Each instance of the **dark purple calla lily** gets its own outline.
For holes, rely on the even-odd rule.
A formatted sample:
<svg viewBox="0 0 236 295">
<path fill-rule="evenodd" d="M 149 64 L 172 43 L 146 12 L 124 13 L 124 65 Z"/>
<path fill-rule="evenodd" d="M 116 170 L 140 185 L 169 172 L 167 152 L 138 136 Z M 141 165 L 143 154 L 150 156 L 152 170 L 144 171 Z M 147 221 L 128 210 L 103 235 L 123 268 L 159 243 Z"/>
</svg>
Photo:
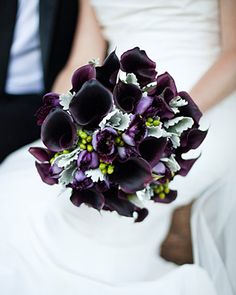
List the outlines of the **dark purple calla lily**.
<svg viewBox="0 0 236 295">
<path fill-rule="evenodd" d="M 86 190 L 73 190 L 72 194 L 70 198 L 71 202 L 76 206 L 78 207 L 83 203 L 87 204 L 87 205 L 92 207 L 98 210 L 100 210 L 103 208 L 104 204 L 104 197 L 102 193 L 98 191 L 92 189 L 88 189 Z"/>
<path fill-rule="evenodd" d="M 41 163 L 35 162 L 36 167 L 39 174 L 43 182 L 44 182 L 49 185 L 53 185 L 58 183 L 58 179 L 63 169 L 58 167 L 55 163 L 52 167 L 49 163 Z"/>
<path fill-rule="evenodd" d="M 142 96 L 142 92 L 139 88 L 139 87 L 133 84 L 127 84 L 121 81 L 119 81 L 119 82 L 115 87 L 113 93 L 114 100 L 117 107 L 126 112 L 132 112 Z"/>
<path fill-rule="evenodd" d="M 72 116 L 77 124 L 84 127 L 89 128 L 93 128 L 97 126 L 97 125 L 107 113 L 111 110 L 112 106 L 112 96 L 109 90 L 108 90 L 99 82 L 93 79 L 84 83 L 82 87 L 78 93 L 74 96 L 70 104 L 69 109 Z"/>
<path fill-rule="evenodd" d="M 197 129 L 193 128 L 195 129 L 191 129 L 183 133 L 183 134 L 181 137 L 180 148 L 179 146 L 178 152 L 183 153 L 187 153 L 189 150 L 198 148 L 205 138 L 208 132 L 208 130 L 204 131 Z"/>
<path fill-rule="evenodd" d="M 96 71 L 94 65 L 90 64 L 87 64 L 77 69 L 74 73 L 72 77 L 72 91 L 78 92 L 81 88 L 85 82 L 96 77 Z"/>
<path fill-rule="evenodd" d="M 97 152 L 102 160 L 105 161 L 109 160 L 114 158 L 115 150 L 116 152 L 115 140 L 118 134 L 117 133 L 114 129 L 110 127 L 107 127 L 103 129 L 102 130 L 95 133 L 92 140 L 92 144 L 94 148 Z"/>
<path fill-rule="evenodd" d="M 129 217 L 133 217 L 134 212 L 136 212 L 138 216 L 135 220 L 135 222 L 139 222 L 143 221 L 148 214 L 148 210 L 145 208 L 140 208 L 135 205 L 129 201 L 127 197 L 126 198 L 123 196 L 125 193 L 117 189 L 117 187 L 115 187 L 104 193 L 105 201 L 104 210 L 115 211 L 119 214 L 119 215 Z"/>
<path fill-rule="evenodd" d="M 168 72 L 165 72 L 157 77 L 156 81 L 157 83 L 156 88 L 152 89 L 150 94 L 153 95 L 159 95 L 163 94 L 164 91 L 168 89 L 172 94 L 172 98 L 169 98 L 168 95 L 166 101 L 168 104 L 170 100 L 177 95 L 177 90 L 174 79 L 172 77 Z"/>
<path fill-rule="evenodd" d="M 158 138 L 151 136 L 150 137 L 146 137 L 139 145 L 138 149 L 141 156 L 143 158 L 153 167 L 157 165 L 162 157 L 167 143 L 167 139 L 165 138 Z"/>
<path fill-rule="evenodd" d="M 177 195 L 177 191 L 175 190 L 170 190 L 168 194 L 165 195 L 165 198 L 160 198 L 159 195 L 154 195 L 154 197 L 152 199 L 155 201 L 153 202 L 163 203 L 167 204 L 172 202 L 176 199 Z"/>
<path fill-rule="evenodd" d="M 94 169 L 98 167 L 99 165 L 99 161 L 98 156 L 96 152 L 89 152 L 85 150 L 84 150 L 80 152 L 78 156 L 77 163 L 78 168 L 79 168 L 84 171 L 88 170 L 89 169 Z"/>
<path fill-rule="evenodd" d="M 202 117 L 202 113 L 198 107 L 190 96 L 187 92 L 182 91 L 177 94 L 183 99 L 189 103 L 185 106 L 183 106 L 179 109 L 180 111 L 179 115 L 193 118 L 194 122 L 195 122 L 195 126 L 197 126 L 198 128 L 200 119 Z"/>
<path fill-rule="evenodd" d="M 49 149 L 38 147 L 31 147 L 30 146 L 29 151 L 38 161 L 43 162 L 49 162 L 52 157 L 53 157 L 55 153 L 48 150 Z"/>
<path fill-rule="evenodd" d="M 112 90 L 116 82 L 116 78 L 119 70 L 120 68 L 120 63 L 115 51 L 114 51 L 110 53 L 105 60 L 102 66 L 98 67 L 96 67 L 96 79 L 106 87 L 111 90 Z"/>
<path fill-rule="evenodd" d="M 74 144 L 77 138 L 76 131 L 76 127 L 73 122 L 69 114 L 61 109 L 56 109 L 49 114 L 45 120 L 41 128 L 41 138 L 46 147 L 50 150 L 56 152 L 71 148 Z"/>
<path fill-rule="evenodd" d="M 113 181 L 119 185 L 121 189 L 122 190 L 127 193 L 133 193 L 139 190 L 142 190 L 148 183 L 152 181 L 152 177 L 151 168 L 149 164 L 144 159 L 140 158 L 131 158 L 126 161 L 120 162 L 117 161 L 115 164 L 115 169 L 114 173 L 110 176 L 112 181 Z"/>
<path fill-rule="evenodd" d="M 144 50 L 140 50 L 139 46 L 134 48 L 130 50 L 129 50 L 122 54 L 120 62 L 122 71 L 129 73 L 134 73 L 136 76 L 141 86 L 142 87 L 148 84 L 149 83 L 154 81 L 157 74 L 156 69 L 156 63 L 149 58 Z"/>
<path fill-rule="evenodd" d="M 61 107 L 59 101 L 59 95 L 56 93 L 50 92 L 52 93 L 47 93 L 43 98 L 43 106 L 40 107 L 37 111 L 35 115 L 37 118 L 37 125 L 42 125 L 44 121 L 47 116 L 54 108 Z"/>
<path fill-rule="evenodd" d="M 178 156 L 177 155 L 176 160 L 180 166 L 181 168 L 177 173 L 178 175 L 185 176 L 188 174 L 194 164 L 198 159 L 200 156 L 194 159 L 188 159 L 186 160 L 181 157 L 182 156 Z"/>
<path fill-rule="evenodd" d="M 139 115 L 134 115 L 130 124 L 127 130 L 122 134 L 122 138 L 125 143 L 131 146 L 135 146 L 140 142 L 141 142 L 145 135 L 147 130 L 144 119 Z"/>
</svg>

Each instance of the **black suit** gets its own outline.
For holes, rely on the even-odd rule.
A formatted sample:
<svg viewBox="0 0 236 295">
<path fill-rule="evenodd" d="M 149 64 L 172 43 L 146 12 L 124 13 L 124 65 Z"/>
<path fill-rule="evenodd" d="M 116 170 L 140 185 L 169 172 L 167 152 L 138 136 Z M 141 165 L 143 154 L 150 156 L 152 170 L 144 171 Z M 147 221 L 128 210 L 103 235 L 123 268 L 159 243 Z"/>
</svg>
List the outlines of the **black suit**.
<svg viewBox="0 0 236 295">
<path fill-rule="evenodd" d="M 34 116 L 35 112 L 40 105 L 42 94 L 34 95 L 8 95 L 4 93 L 11 46 L 12 45 L 14 29 L 16 20 L 17 6 L 17 0 L 0 0 L 0 162 L 9 153 L 26 144 L 31 142 L 39 137 L 39 129 L 36 125 Z M 78 17 L 78 0 L 40 0 L 39 9 L 40 22 L 39 27 L 41 49 L 45 89 L 44 92 L 49 91 L 56 76 L 64 66 L 69 56 Z"/>
</svg>

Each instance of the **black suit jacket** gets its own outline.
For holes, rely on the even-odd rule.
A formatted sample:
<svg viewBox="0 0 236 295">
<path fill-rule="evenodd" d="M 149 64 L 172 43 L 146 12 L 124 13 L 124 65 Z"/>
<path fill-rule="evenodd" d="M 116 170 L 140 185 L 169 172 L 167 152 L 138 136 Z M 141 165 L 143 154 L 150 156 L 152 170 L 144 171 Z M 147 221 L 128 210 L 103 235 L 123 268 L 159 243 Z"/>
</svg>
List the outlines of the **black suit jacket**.
<svg viewBox="0 0 236 295">
<path fill-rule="evenodd" d="M 56 76 L 66 63 L 70 52 L 74 35 L 77 22 L 79 9 L 78 4 L 78 0 L 39 0 L 39 10 L 40 20 L 39 29 L 41 46 L 43 70 L 44 74 L 45 91 L 49 91 Z M 11 45 L 13 40 L 13 36 L 16 19 L 17 9 L 17 0 L 0 0 L 0 93 L 4 92 Z"/>
</svg>

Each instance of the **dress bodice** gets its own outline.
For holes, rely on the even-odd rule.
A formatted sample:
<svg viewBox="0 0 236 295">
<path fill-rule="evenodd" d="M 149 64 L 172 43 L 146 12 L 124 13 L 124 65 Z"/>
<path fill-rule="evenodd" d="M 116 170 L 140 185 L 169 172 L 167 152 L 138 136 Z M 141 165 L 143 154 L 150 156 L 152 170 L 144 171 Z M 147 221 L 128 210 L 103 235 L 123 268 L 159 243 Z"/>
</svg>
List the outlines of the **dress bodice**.
<svg viewBox="0 0 236 295">
<path fill-rule="evenodd" d="M 102 27 L 104 35 L 110 43 L 110 50 L 117 48 L 117 53 L 120 54 L 126 50 L 135 46 L 139 46 L 146 51 L 150 58 L 156 61 L 159 73 L 166 71 L 170 72 L 175 78 L 180 89 L 189 90 L 192 86 L 209 67 L 215 60 L 220 51 L 218 5 L 218 0 L 171 0 L 167 1 L 163 0 L 120 0 L 116 1 L 104 0 L 92 0 L 99 21 Z"/>
</svg>

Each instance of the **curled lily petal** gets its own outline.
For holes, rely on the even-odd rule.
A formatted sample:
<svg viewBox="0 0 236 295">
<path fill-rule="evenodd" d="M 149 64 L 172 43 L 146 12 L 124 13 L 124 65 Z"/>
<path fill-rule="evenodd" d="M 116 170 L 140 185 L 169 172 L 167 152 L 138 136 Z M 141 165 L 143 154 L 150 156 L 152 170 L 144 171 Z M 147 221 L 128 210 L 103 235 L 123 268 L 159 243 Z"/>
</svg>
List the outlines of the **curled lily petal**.
<svg viewBox="0 0 236 295">
<path fill-rule="evenodd" d="M 208 132 L 208 130 L 204 131 L 197 129 L 190 129 L 190 130 L 184 133 L 181 139 L 181 144 L 180 142 L 181 147 L 178 149 L 182 152 L 180 153 L 185 153 L 192 149 L 194 149 L 198 148 L 205 138 Z"/>
<path fill-rule="evenodd" d="M 45 120 L 42 126 L 41 131 L 41 138 L 46 147 L 50 150 L 56 152 L 61 151 L 65 149 L 71 148 L 74 144 L 77 138 L 76 131 L 76 127 L 73 122 L 69 114 L 61 109 L 56 109 L 49 114 Z"/>
<path fill-rule="evenodd" d="M 183 157 L 179 156 L 177 157 L 176 158 L 176 159 L 181 168 L 177 173 L 178 175 L 185 176 L 188 174 L 194 164 L 198 159 L 200 156 L 194 159 L 190 159 L 186 160 L 181 158 Z"/>
<path fill-rule="evenodd" d="M 139 148 L 138 149 L 141 156 L 143 158 L 153 167 L 157 165 L 162 157 L 167 143 L 167 139 L 165 138 L 158 138 L 150 136 L 151 137 L 147 137 L 139 144 Z"/>
<path fill-rule="evenodd" d="M 150 166 L 144 159 L 140 158 L 131 158 L 126 161 L 120 162 L 117 161 L 115 164 L 115 170 L 113 174 L 111 176 L 111 180 L 112 180 L 120 186 L 121 190 L 122 190 L 127 193 L 133 193 L 139 190 L 142 190 L 152 179 L 151 167 Z"/>
<path fill-rule="evenodd" d="M 189 117 L 193 118 L 194 121 L 197 126 L 199 126 L 199 122 L 201 117 L 202 117 L 202 113 L 198 107 L 190 96 L 187 92 L 182 91 L 177 94 L 183 99 L 188 102 L 188 104 L 184 106 L 183 105 L 180 109 L 179 108 L 180 112 L 179 114 L 182 116 Z"/>
<path fill-rule="evenodd" d="M 120 62 L 121 64 L 121 69 L 125 72 L 130 73 L 134 73 L 136 76 L 141 86 L 144 86 L 154 81 L 157 73 L 155 69 L 156 69 L 156 63 L 149 58 L 144 50 L 140 50 L 139 46 L 134 48 L 130 50 L 129 50 L 122 54 Z"/>
<path fill-rule="evenodd" d="M 91 128 L 95 127 L 107 114 L 111 110 L 112 106 L 112 96 L 109 90 L 108 90 L 99 82 L 93 79 L 84 83 L 82 87 L 78 93 L 74 96 L 70 104 L 69 109 L 73 118 L 77 124 L 84 127 Z"/>
<path fill-rule="evenodd" d="M 123 195 L 126 194 L 115 187 L 104 193 L 105 199 L 105 204 L 104 209 L 111 211 L 116 211 L 119 215 L 129 217 L 133 217 L 135 211 L 137 213 L 137 217 L 134 222 L 139 222 L 143 221 L 148 214 L 148 210 L 145 208 L 140 208 L 135 205 L 129 201 L 127 197 L 125 198 Z M 122 195 L 122 196 L 121 198 L 120 195 Z"/>
<path fill-rule="evenodd" d="M 132 112 L 142 96 L 142 92 L 139 87 L 133 84 L 127 84 L 121 81 L 115 86 L 113 93 L 115 103 L 117 107 L 126 112 Z"/>
<path fill-rule="evenodd" d="M 41 162 L 49 162 L 52 157 L 53 157 L 55 153 L 52 152 L 47 149 L 39 147 L 31 147 L 30 146 L 29 151 L 35 158 Z"/>
<path fill-rule="evenodd" d="M 44 121 L 47 116 L 51 111 L 52 110 L 57 107 L 61 107 L 60 104 L 59 98 L 59 94 L 51 92 L 44 95 L 43 100 L 43 106 L 40 107 L 37 111 L 35 115 L 37 118 L 37 125 L 42 125 Z"/>
<path fill-rule="evenodd" d="M 160 198 L 160 196 L 158 195 L 154 195 L 153 200 L 155 201 L 153 202 L 163 203 L 167 204 L 173 202 L 177 197 L 177 191 L 175 190 L 170 190 L 168 194 L 166 194 L 164 198 Z"/>
<path fill-rule="evenodd" d="M 168 72 L 165 72 L 157 77 L 156 82 L 157 80 L 157 85 L 155 89 L 154 90 L 155 95 L 160 95 L 167 89 L 171 90 L 171 91 L 174 97 L 175 96 L 177 95 L 177 90 L 174 79 L 172 77 Z M 166 101 L 169 102 L 169 101 L 170 100 Z M 153 90 L 152 91 L 153 93 Z"/>
<path fill-rule="evenodd" d="M 52 166 L 48 163 L 39 163 L 35 162 L 36 167 L 39 174 L 43 182 L 50 185 L 57 184 L 58 182 L 59 175 L 62 171 L 62 168 L 57 167 L 56 165 L 54 166 Z"/>
<path fill-rule="evenodd" d="M 74 73 L 72 77 L 72 90 L 76 92 L 78 92 L 82 86 L 85 82 L 96 77 L 96 71 L 94 65 L 88 64 L 89 65 L 85 65 L 77 69 Z"/>
<path fill-rule="evenodd" d="M 89 189 L 85 190 L 73 190 L 72 194 L 70 198 L 71 202 L 76 206 L 78 207 L 83 203 L 84 203 L 98 210 L 101 210 L 104 204 L 104 197 L 102 193 L 98 191 L 92 189 Z"/>
<path fill-rule="evenodd" d="M 96 79 L 106 87 L 110 89 L 111 89 L 114 87 L 116 80 L 117 75 L 120 68 L 120 63 L 115 51 L 114 51 L 110 53 L 105 60 L 102 66 L 98 67 L 96 67 Z"/>
</svg>

